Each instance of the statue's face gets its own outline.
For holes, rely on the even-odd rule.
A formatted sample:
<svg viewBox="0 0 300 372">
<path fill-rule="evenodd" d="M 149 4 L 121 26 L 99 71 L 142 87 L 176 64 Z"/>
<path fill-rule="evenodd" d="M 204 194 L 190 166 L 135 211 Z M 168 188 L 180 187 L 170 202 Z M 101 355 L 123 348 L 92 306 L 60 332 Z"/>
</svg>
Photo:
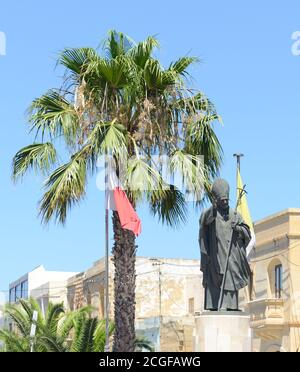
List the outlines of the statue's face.
<svg viewBox="0 0 300 372">
<path fill-rule="evenodd" d="M 215 204 L 221 209 L 225 209 L 224 210 L 228 209 L 229 203 L 229 196 L 230 190 L 228 182 L 222 179 L 218 179 L 216 180 L 215 180 L 212 186 L 212 193 L 214 200 Z"/>
<path fill-rule="evenodd" d="M 218 207 L 225 210 L 226 209 L 229 207 L 229 199 L 225 198 L 221 198 L 223 199 L 218 199 L 217 202 Z"/>
</svg>

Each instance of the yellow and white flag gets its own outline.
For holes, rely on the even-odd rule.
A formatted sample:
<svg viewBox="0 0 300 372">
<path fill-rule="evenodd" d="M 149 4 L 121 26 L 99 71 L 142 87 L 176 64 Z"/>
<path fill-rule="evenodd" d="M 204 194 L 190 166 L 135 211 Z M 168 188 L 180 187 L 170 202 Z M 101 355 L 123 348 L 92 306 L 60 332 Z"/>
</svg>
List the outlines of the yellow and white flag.
<svg viewBox="0 0 300 372">
<path fill-rule="evenodd" d="M 247 256 L 248 258 L 250 254 L 255 245 L 255 239 L 254 228 L 246 196 L 244 192 L 240 199 L 239 198 L 241 190 L 242 191 L 244 187 L 244 186 L 240 173 L 239 169 L 237 172 L 237 200 L 240 200 L 239 201 L 238 206 L 238 211 L 242 217 L 244 221 L 249 227 L 251 231 L 251 240 L 248 246 L 247 247 Z"/>
</svg>

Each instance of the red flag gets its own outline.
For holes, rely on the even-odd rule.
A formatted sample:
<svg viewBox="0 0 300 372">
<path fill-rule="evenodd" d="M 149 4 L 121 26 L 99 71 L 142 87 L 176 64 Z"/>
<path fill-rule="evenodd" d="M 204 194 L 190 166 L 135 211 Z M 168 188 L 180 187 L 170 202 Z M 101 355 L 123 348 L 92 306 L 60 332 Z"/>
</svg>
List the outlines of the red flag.
<svg viewBox="0 0 300 372">
<path fill-rule="evenodd" d="M 106 208 L 108 209 L 117 211 L 119 216 L 122 228 L 127 229 L 133 232 L 136 236 L 140 235 L 141 231 L 141 221 L 129 200 L 124 190 L 120 186 L 120 182 L 113 167 L 109 163 L 107 177 L 107 183 L 108 189 L 106 193 Z"/>
<path fill-rule="evenodd" d="M 116 206 L 117 212 L 118 212 L 122 228 L 127 229 L 133 231 L 136 236 L 140 235 L 141 231 L 141 221 L 138 216 L 129 200 L 128 199 L 126 193 L 118 187 L 114 189 L 114 198 Z"/>
</svg>

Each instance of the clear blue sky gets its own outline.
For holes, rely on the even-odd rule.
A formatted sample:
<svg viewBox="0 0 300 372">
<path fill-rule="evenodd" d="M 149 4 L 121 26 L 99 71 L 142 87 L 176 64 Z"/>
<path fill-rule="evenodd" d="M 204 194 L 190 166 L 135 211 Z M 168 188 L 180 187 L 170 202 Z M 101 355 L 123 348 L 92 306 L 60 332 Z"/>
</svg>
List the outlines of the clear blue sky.
<svg viewBox="0 0 300 372">
<path fill-rule="evenodd" d="M 300 29 L 300 1 L 216 1 L 188 0 L 184 2 L 153 0 L 147 3 L 134 0 L 107 2 L 93 0 L 40 2 L 36 0 L 16 1 L 1 1 L 0 14 L 0 30 L 7 35 L 7 55 L 0 57 L 0 120 L 2 130 L 0 136 L 0 251 L 0 290 L 7 288 L 9 282 L 41 263 L 51 270 L 82 271 L 104 254 L 104 240 L 103 195 L 97 190 L 95 180 L 91 180 L 86 200 L 71 212 L 65 228 L 52 225 L 44 229 L 37 217 L 37 203 L 41 195 L 41 179 L 30 175 L 23 184 L 13 185 L 10 178 L 12 157 L 17 150 L 31 142 L 26 126 L 25 111 L 31 101 L 49 88 L 58 86 L 60 81 L 59 73 L 54 70 L 56 53 L 65 47 L 98 46 L 110 28 L 126 33 L 138 41 L 150 35 L 157 35 L 161 43 L 160 59 L 166 64 L 180 56 L 187 54 L 198 56 L 204 61 L 192 70 L 196 83 L 214 102 L 225 124 L 217 130 L 226 155 L 221 175 L 235 185 L 235 164 L 232 154 L 239 151 L 246 155 L 242 165 L 242 174 L 248 190 L 248 199 L 254 221 L 289 207 L 300 207 L 299 189 L 300 179 L 299 145 L 300 77 L 300 58 L 291 54 L 292 33 Z M 147 210 L 141 209 L 139 213 L 143 222 L 143 234 L 138 240 L 138 255 L 199 258 L 197 237 L 199 212 L 190 212 L 188 224 L 178 231 L 162 227 L 148 215 Z"/>
</svg>

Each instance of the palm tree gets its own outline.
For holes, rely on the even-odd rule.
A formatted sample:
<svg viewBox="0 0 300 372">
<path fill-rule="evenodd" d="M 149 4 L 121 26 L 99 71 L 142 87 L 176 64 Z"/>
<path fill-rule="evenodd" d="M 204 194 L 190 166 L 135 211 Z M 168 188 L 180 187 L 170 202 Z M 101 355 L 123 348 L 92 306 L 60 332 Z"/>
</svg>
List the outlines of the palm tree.
<svg viewBox="0 0 300 372">
<path fill-rule="evenodd" d="M 37 301 L 32 298 L 28 300 L 20 299 L 18 303 L 8 305 L 5 311 L 7 316 L 12 322 L 12 329 L 8 330 L 0 330 L 0 339 L 4 344 L 4 351 L 11 352 L 29 352 L 32 346 L 34 351 L 39 352 L 103 352 L 105 344 L 105 322 L 90 317 L 92 310 L 89 306 L 79 310 L 68 312 L 65 311 L 63 304 L 49 304 L 45 316 L 42 311 Z M 36 324 L 36 332 L 33 338 L 30 336 L 30 332 L 32 323 Z M 37 321 L 33 322 L 32 319 L 34 310 L 38 313 Z M 109 329 L 110 336 L 113 333 L 114 327 L 111 323 Z"/>
<path fill-rule="evenodd" d="M 85 195 L 88 174 L 96 171 L 97 157 L 108 154 L 114 158 L 118 172 L 122 164 L 126 164 L 123 179 L 123 185 L 134 207 L 143 200 L 148 202 L 151 212 L 163 222 L 176 227 L 187 218 L 186 189 L 198 200 L 203 184 L 208 191 L 212 179 L 216 176 L 221 165 L 222 149 L 213 128 L 213 122 L 220 120 L 213 105 L 201 92 L 188 88 L 188 67 L 197 61 L 197 57 L 182 57 L 165 69 L 153 54 L 159 43 L 154 37 L 149 37 L 144 41 L 136 44 L 124 34 L 111 31 L 105 43 L 102 54 L 91 48 L 66 49 L 59 56 L 58 63 L 66 69 L 65 78 L 60 88 L 51 90 L 33 101 L 29 111 L 30 130 L 36 134 L 36 142 L 18 151 L 13 160 L 13 179 L 20 179 L 31 169 L 47 175 L 45 185 L 46 191 L 40 202 L 40 215 L 45 224 L 52 218 L 61 223 L 65 223 L 68 211 L 75 204 L 81 201 Z M 115 268 L 114 293 L 115 328 L 114 351 L 134 351 L 135 331 L 134 327 L 135 313 L 135 272 L 136 246 L 134 233 L 122 228 L 118 215 L 115 211 L 112 216 L 114 236 L 113 256 Z M 153 161 L 153 155 L 168 156 L 168 171 L 171 176 L 180 173 L 183 183 L 182 190 L 162 177 L 162 163 Z M 60 165 L 55 145 L 62 138 L 71 159 L 66 164 Z M 199 159 L 198 155 L 204 155 L 204 164 Z"/>
</svg>

